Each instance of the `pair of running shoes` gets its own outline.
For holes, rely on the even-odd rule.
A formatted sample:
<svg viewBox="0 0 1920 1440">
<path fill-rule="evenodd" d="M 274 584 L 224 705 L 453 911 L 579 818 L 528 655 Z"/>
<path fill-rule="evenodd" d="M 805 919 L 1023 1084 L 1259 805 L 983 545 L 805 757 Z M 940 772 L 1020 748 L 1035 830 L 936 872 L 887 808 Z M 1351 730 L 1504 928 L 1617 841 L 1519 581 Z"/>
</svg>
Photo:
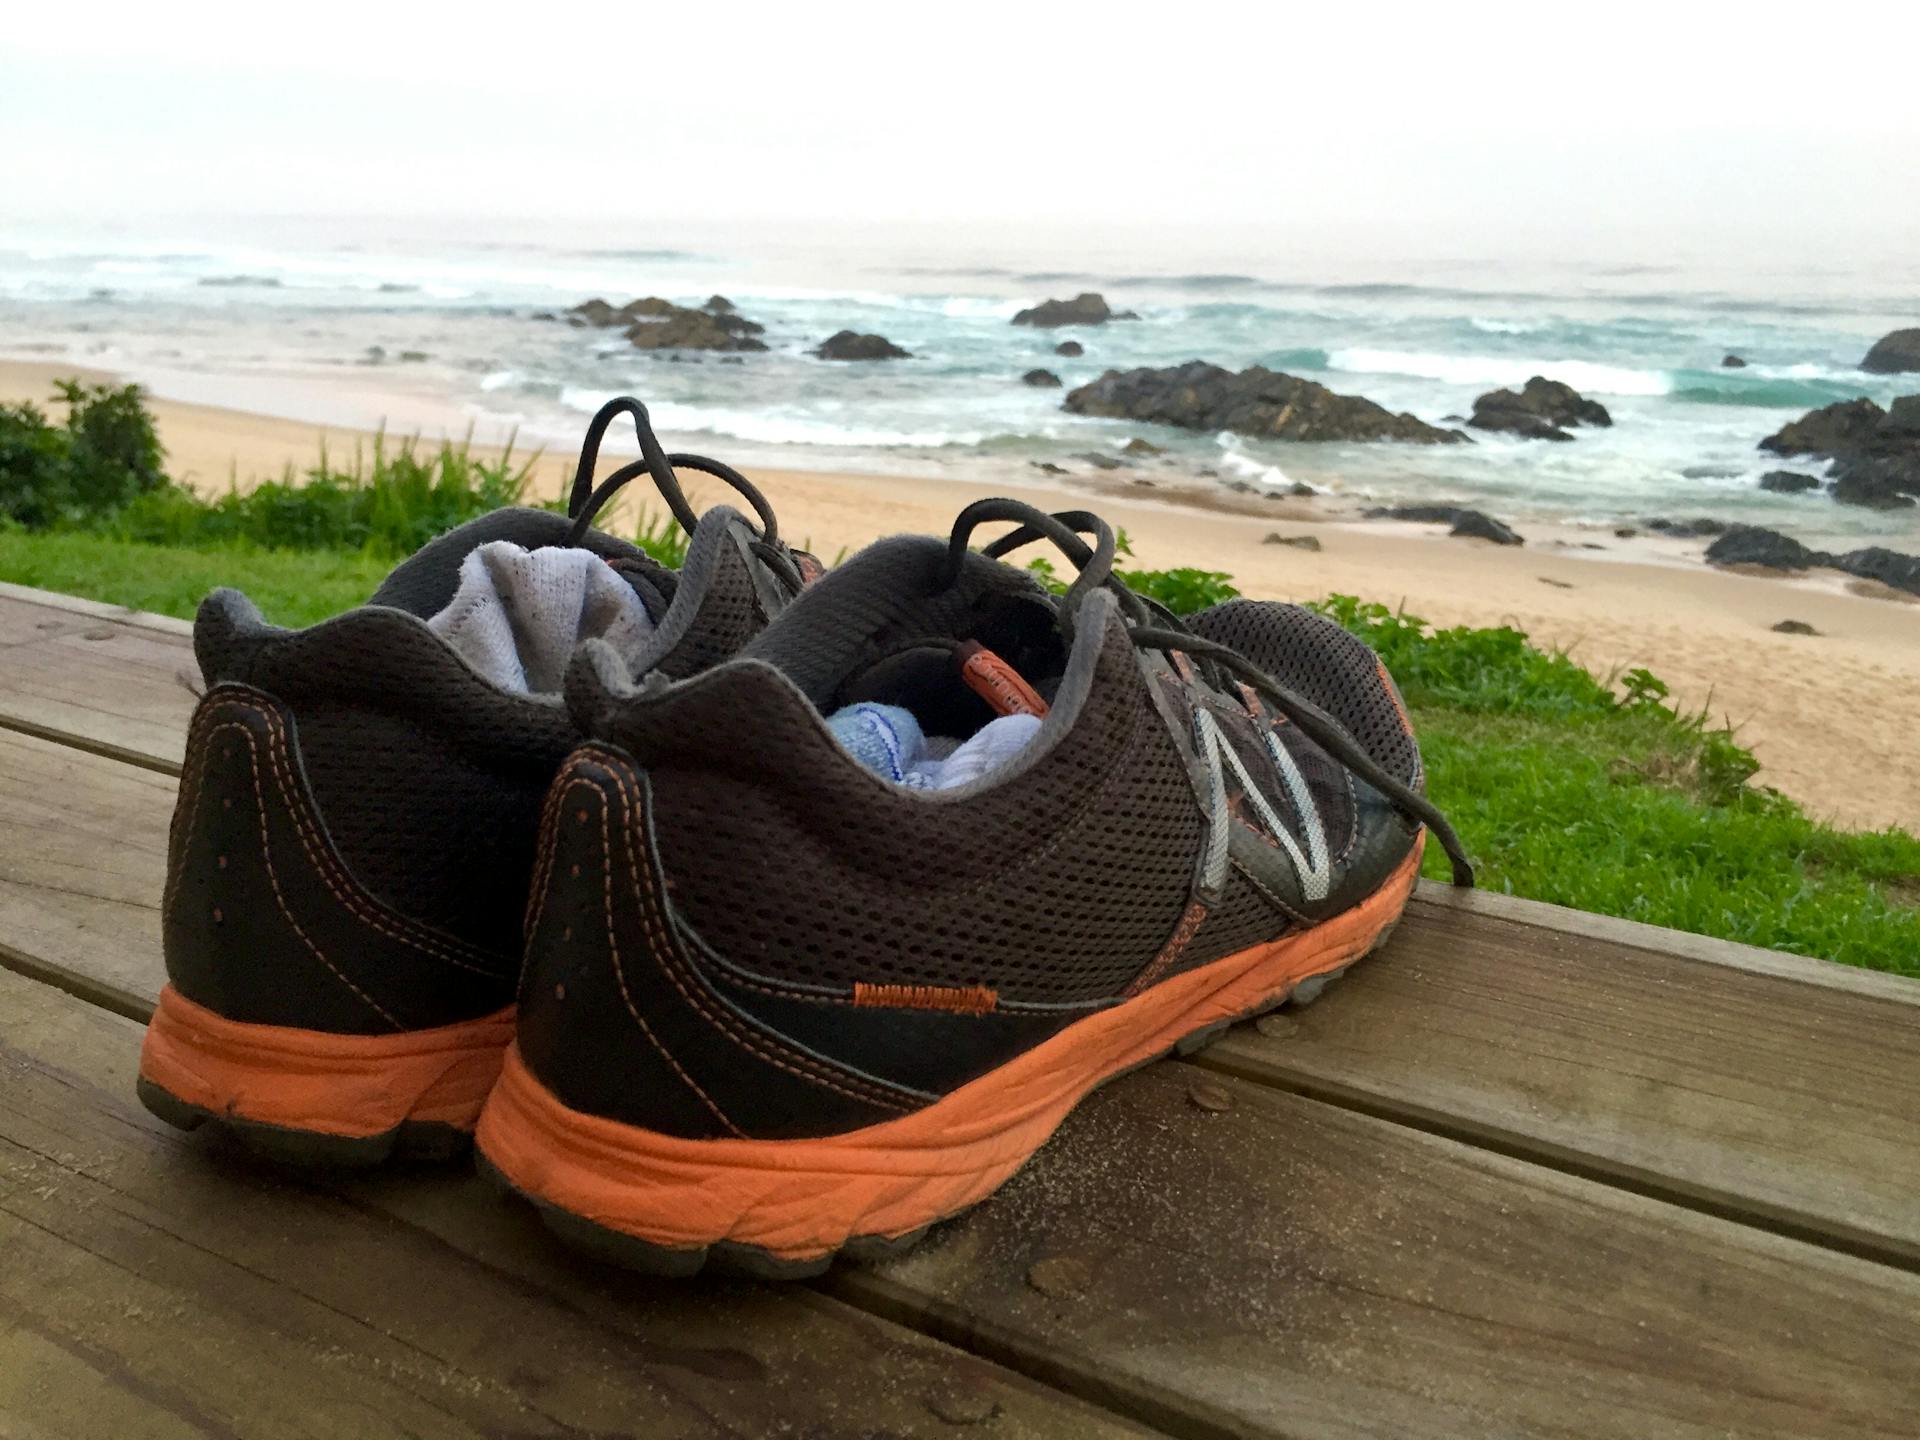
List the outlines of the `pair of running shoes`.
<svg viewBox="0 0 1920 1440">
<path fill-rule="evenodd" d="M 1114 533 L 1094 515 L 986 499 L 964 509 L 949 536 L 883 539 L 828 571 L 784 541 L 765 497 L 729 465 L 662 450 L 638 401 L 620 399 L 591 422 L 567 513 L 511 507 L 462 525 L 403 562 L 363 606 L 301 631 L 274 628 L 235 590 L 209 595 L 194 630 L 206 691 L 193 720 L 171 837 L 163 916 L 168 981 L 144 1040 L 139 1091 L 153 1112 L 186 1129 L 215 1124 L 276 1159 L 344 1165 L 465 1154 L 536 1205 L 556 1232 L 596 1253 L 657 1274 L 715 1268 L 778 1279 L 896 1252 L 1005 1183 L 1094 1086 L 1318 987 L 1385 938 L 1406 905 L 1429 831 L 1471 883 L 1462 847 L 1429 801 L 1406 708 L 1377 656 L 1343 629 L 1299 606 L 1236 599 L 1181 620 L 1116 579 Z M 620 486 L 649 475 L 689 538 L 677 572 L 592 524 Z M 1078 573 L 1062 595 L 999 557 L 1044 540 Z M 717 476 L 755 512 L 693 511 L 675 471 Z M 622 415 L 636 424 L 642 457 L 594 483 L 601 440 Z M 978 526 L 1013 525 L 976 551 Z"/>
</svg>

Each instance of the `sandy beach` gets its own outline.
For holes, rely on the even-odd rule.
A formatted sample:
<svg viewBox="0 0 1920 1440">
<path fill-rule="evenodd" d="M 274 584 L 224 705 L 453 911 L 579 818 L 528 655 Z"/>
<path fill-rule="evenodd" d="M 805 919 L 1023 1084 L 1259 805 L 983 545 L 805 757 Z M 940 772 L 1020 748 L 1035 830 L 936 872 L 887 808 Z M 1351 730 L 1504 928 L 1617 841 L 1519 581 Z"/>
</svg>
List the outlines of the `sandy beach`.
<svg viewBox="0 0 1920 1440">
<path fill-rule="evenodd" d="M 1139 564 L 1227 570 L 1247 595 L 1297 601 L 1345 592 L 1401 606 L 1439 625 L 1514 625 L 1603 675 L 1645 665 L 1672 685 L 1676 703 L 1729 721 L 1764 763 L 1759 779 L 1845 827 L 1920 829 L 1920 757 L 1912 724 L 1920 708 L 1920 606 L 1882 594 L 1852 593 L 1838 574 L 1789 579 L 1718 572 L 1700 563 L 1697 544 L 1581 549 L 1593 533 L 1528 528 L 1528 545 L 1517 549 L 1446 538 L 1437 529 L 1328 519 L 1313 500 L 1271 500 L 1192 491 L 1144 474 L 1103 479 L 1096 507 L 1130 535 Z M 233 396 L 245 410 L 168 398 L 169 392 L 207 399 L 209 390 L 144 376 L 158 393 L 153 405 L 174 476 L 211 490 L 310 463 L 321 441 L 341 453 L 370 442 L 369 430 L 252 412 L 273 403 L 286 411 L 387 417 L 392 430 L 459 437 L 465 422 L 424 395 L 385 387 L 386 375 L 355 377 L 355 393 L 308 408 L 283 402 L 284 388 Z M 826 557 L 901 530 L 944 533 L 958 507 L 982 493 L 1010 493 L 1048 508 L 1088 505 L 1090 491 L 1034 484 L 968 486 L 941 480 L 756 467 L 751 473 L 776 505 L 784 532 Z M 0 399 L 46 401 L 54 376 L 75 373 L 73 366 L 0 362 Z M 573 456 L 549 454 L 536 467 L 537 487 L 556 494 L 571 476 Z M 1318 552 L 1263 542 L 1275 532 L 1318 539 Z M 1817 637 L 1776 634 L 1771 626 L 1789 617 L 1813 625 Z M 706 481 L 689 487 L 697 503 L 719 502 L 725 487 Z"/>
</svg>

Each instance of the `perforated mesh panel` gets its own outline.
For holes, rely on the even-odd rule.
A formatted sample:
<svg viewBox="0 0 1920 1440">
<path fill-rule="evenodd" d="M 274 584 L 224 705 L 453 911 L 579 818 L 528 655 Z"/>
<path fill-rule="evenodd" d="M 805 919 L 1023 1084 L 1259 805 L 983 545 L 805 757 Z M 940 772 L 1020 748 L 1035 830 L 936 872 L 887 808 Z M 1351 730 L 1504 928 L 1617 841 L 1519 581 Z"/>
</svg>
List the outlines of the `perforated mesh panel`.
<svg viewBox="0 0 1920 1440">
<path fill-rule="evenodd" d="M 731 657 L 763 628 L 765 621 L 757 598 L 746 558 L 731 543 L 719 548 L 703 589 L 694 575 L 681 576 L 676 602 L 698 606 L 686 635 L 656 667 L 675 680 L 694 675 Z"/>
<path fill-rule="evenodd" d="M 1382 675 L 1377 657 L 1362 641 L 1331 621 L 1298 606 L 1236 599 L 1191 617 L 1190 626 L 1198 635 L 1231 646 L 1286 686 L 1332 714 L 1376 761 L 1397 778 L 1414 784 L 1419 774 L 1418 748 Z"/>
<path fill-rule="evenodd" d="M 1114 996 L 1161 949 L 1187 905 L 1202 821 L 1184 762 L 1139 679 L 1131 647 L 1116 628 L 1106 637 L 1090 702 L 1060 744 L 1012 783 L 960 801 L 938 804 L 895 792 L 854 772 L 817 732 L 800 704 L 770 705 L 748 723 L 737 714 L 711 769 L 672 764 L 653 768 L 654 823 L 675 900 L 691 925 L 720 955 L 752 971 L 785 980 L 841 986 L 854 982 L 992 986 L 1010 1001 L 1064 1002 Z M 681 726 L 726 723 L 719 706 L 712 717 L 684 713 Z"/>
</svg>

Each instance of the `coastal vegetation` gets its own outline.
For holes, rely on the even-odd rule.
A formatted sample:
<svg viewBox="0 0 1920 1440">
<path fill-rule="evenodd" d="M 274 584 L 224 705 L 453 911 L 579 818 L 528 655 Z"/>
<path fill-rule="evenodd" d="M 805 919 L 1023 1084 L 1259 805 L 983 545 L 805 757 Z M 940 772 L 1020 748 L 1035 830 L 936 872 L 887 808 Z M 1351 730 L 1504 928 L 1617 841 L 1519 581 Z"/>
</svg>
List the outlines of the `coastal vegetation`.
<svg viewBox="0 0 1920 1440">
<path fill-rule="evenodd" d="M 1807 816 L 1795 802 L 1753 782 L 1760 765 L 1734 732 L 1672 705 L 1666 685 L 1644 669 L 1600 677 L 1509 627 L 1436 629 L 1418 617 L 1338 594 L 1317 607 L 1375 647 L 1399 683 L 1420 737 L 1430 792 L 1465 837 L 1486 887 L 1554 903 L 1920 977 L 1920 840 L 1898 831 L 1846 833 Z M 61 425 L 29 406 L 0 408 L 0 579 L 186 617 L 215 585 L 238 586 L 278 623 L 303 626 L 362 602 L 397 560 L 449 526 L 524 497 L 531 461 L 379 439 L 347 456 L 322 454 L 308 469 L 208 500 L 170 482 L 137 388 L 61 387 L 69 416 Z M 1210 569 L 1123 569 L 1125 583 L 1181 614 L 1237 595 L 1231 576 Z M 684 554 L 679 530 L 661 517 L 643 517 L 636 542 L 671 565 Z"/>
</svg>

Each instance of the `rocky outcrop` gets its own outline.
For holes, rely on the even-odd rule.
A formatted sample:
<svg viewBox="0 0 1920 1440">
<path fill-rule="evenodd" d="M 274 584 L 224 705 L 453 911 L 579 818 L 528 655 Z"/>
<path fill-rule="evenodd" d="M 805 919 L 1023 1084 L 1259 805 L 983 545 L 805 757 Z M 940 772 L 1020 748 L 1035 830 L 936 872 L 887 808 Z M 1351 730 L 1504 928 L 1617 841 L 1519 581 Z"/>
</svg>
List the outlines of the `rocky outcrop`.
<svg viewBox="0 0 1920 1440">
<path fill-rule="evenodd" d="M 1756 526 L 1739 525 L 1730 528 L 1708 546 L 1705 557 L 1709 564 L 1728 566 L 1743 565 L 1776 570 L 1803 570 L 1825 562 L 1827 556 L 1780 532 Z"/>
<path fill-rule="evenodd" d="M 1798 493 L 1819 489 L 1821 482 L 1817 477 L 1794 471 L 1776 470 L 1764 474 L 1759 483 L 1760 490 L 1776 493 Z"/>
<path fill-rule="evenodd" d="M 1164 448 L 1142 438 L 1134 437 L 1129 440 L 1122 450 L 1124 454 L 1139 457 L 1154 457 L 1165 453 Z"/>
<path fill-rule="evenodd" d="M 1920 496 L 1920 394 L 1897 398 L 1886 411 L 1869 398 L 1839 402 L 1811 412 L 1760 442 L 1761 450 L 1784 456 L 1818 456 L 1830 459 L 1834 498 L 1839 502 L 1883 509 L 1911 507 Z"/>
<path fill-rule="evenodd" d="M 1722 368 L 1746 368 L 1749 362 L 1737 354 L 1729 353 L 1724 355 L 1721 364 Z"/>
<path fill-rule="evenodd" d="M 1392 507 L 1376 507 L 1363 512 L 1366 519 L 1382 518 L 1425 523 L 1441 523 L 1450 525 L 1449 535 L 1456 537 L 1484 539 L 1496 544 L 1516 546 L 1524 544 L 1524 539 L 1504 523 L 1478 510 L 1448 505 L 1411 505 Z"/>
<path fill-rule="evenodd" d="M 624 327 L 625 337 L 638 349 L 661 350 L 763 351 L 768 347 L 755 338 L 765 327 L 733 312 L 717 313 L 681 306 L 659 297 L 643 297 L 617 307 L 596 297 L 566 311 L 568 323 L 577 327 L 602 328 Z"/>
<path fill-rule="evenodd" d="M 1566 427 L 1574 425 L 1611 426 L 1611 417 L 1603 406 L 1584 397 L 1567 384 L 1534 375 L 1520 390 L 1500 389 L 1477 397 L 1468 424 L 1475 428 L 1519 434 L 1524 437 L 1560 441 L 1573 440 Z"/>
<path fill-rule="evenodd" d="M 719 294 L 711 295 L 701 308 L 713 314 L 724 315 L 736 313 L 736 308 L 732 302 L 724 296 Z"/>
<path fill-rule="evenodd" d="M 1070 358 L 1078 358 L 1084 354 L 1084 346 L 1078 341 L 1068 340 L 1062 342 L 1055 346 L 1054 353 L 1060 356 Z"/>
<path fill-rule="evenodd" d="M 830 337 L 811 352 L 820 359 L 839 361 L 876 361 L 911 357 L 909 352 L 877 334 L 860 334 L 850 330 L 843 330 Z"/>
<path fill-rule="evenodd" d="M 1022 377 L 1022 383 L 1030 387 L 1041 388 L 1060 388 L 1063 383 L 1057 375 L 1043 368 L 1028 370 Z"/>
<path fill-rule="evenodd" d="M 1237 373 L 1207 362 L 1193 361 L 1177 367 L 1106 371 L 1098 380 L 1068 392 L 1062 405 L 1069 413 L 1167 424 L 1191 430 L 1226 431 L 1262 438 L 1300 442 L 1389 440 L 1425 444 L 1465 442 L 1463 433 L 1432 426 L 1409 414 L 1396 414 L 1367 399 L 1337 394 L 1320 384 L 1256 366 Z"/>
<path fill-rule="evenodd" d="M 1821 633 L 1809 623 L 1792 619 L 1783 619 L 1769 628 L 1776 633 L 1802 636 L 1817 636 Z"/>
<path fill-rule="evenodd" d="M 1796 571 L 1819 567 L 1834 569 L 1860 579 L 1873 581 L 1905 592 L 1920 595 L 1920 557 L 1875 546 L 1837 554 L 1814 550 L 1786 535 L 1761 527 L 1735 526 L 1713 542 L 1704 555 L 1710 565 L 1749 566 L 1770 570 Z"/>
<path fill-rule="evenodd" d="M 1920 372 L 1920 328 L 1909 328 L 1891 332 L 1873 345 L 1859 367 L 1868 372 L 1886 374 Z"/>
<path fill-rule="evenodd" d="M 1130 311 L 1116 312 L 1110 309 L 1103 296 L 1095 292 L 1084 292 L 1070 300 L 1049 299 L 1036 306 L 1019 311 L 1013 318 L 1012 324 L 1048 328 L 1101 325 L 1113 320 L 1138 320 L 1138 315 Z"/>
<path fill-rule="evenodd" d="M 1703 538 L 1725 533 L 1733 527 L 1727 522 L 1706 518 L 1679 520 L 1662 517 L 1656 517 L 1645 521 L 1646 528 L 1660 534 L 1680 538 Z"/>
</svg>

